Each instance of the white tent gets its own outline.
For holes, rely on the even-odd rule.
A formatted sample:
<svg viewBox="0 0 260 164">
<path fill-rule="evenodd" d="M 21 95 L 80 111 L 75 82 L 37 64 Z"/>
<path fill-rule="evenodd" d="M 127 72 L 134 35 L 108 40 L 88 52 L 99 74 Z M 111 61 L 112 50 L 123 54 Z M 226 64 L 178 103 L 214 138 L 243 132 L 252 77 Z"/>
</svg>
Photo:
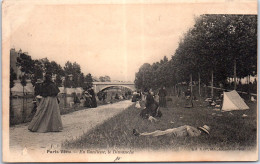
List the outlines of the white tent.
<svg viewBox="0 0 260 164">
<path fill-rule="evenodd" d="M 23 96 L 23 90 L 24 88 L 24 93 L 29 94 L 27 93 L 32 93 L 34 92 L 34 88 L 33 88 L 32 84 L 27 84 L 23 89 L 23 85 L 22 87 L 21 83 L 15 83 L 14 87 L 12 88 L 11 89 L 12 95 L 14 96 L 18 95 L 16 96 Z"/>
<path fill-rule="evenodd" d="M 75 93 L 75 88 L 66 88 L 65 91 L 65 93 L 71 95 L 73 93 Z"/>
<path fill-rule="evenodd" d="M 65 93 L 64 87 L 59 87 L 60 93 L 59 91 L 60 94 Z"/>
<path fill-rule="evenodd" d="M 25 88 L 28 94 L 29 93 L 34 93 L 34 88 L 32 84 L 33 83 L 27 83 L 27 86 L 26 84 Z"/>
<path fill-rule="evenodd" d="M 66 89 L 63 87 L 59 87 L 60 93 L 73 94 L 71 93 L 82 94 L 83 90 L 84 91 L 81 87 L 75 88 L 66 88 Z"/>
<path fill-rule="evenodd" d="M 83 90 L 84 92 L 83 88 L 79 87 L 78 86 L 75 90 L 75 93 L 78 94 L 82 94 Z"/>
<path fill-rule="evenodd" d="M 233 91 L 229 92 L 224 92 L 223 103 L 222 107 L 222 111 L 226 111 L 239 110 L 244 110 L 249 109 L 249 108 L 244 101 L 240 96 L 234 89 Z"/>
</svg>

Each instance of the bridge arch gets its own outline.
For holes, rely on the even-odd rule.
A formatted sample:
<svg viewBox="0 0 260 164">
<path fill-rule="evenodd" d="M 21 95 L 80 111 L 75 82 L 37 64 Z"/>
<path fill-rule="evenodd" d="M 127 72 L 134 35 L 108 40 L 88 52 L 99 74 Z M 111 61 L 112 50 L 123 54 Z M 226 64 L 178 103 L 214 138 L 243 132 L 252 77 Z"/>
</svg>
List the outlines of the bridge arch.
<svg viewBox="0 0 260 164">
<path fill-rule="evenodd" d="M 131 82 L 93 82 L 94 91 L 97 93 L 102 90 L 105 90 L 106 88 L 115 87 L 121 87 L 131 89 L 129 90 L 134 91 L 135 89 L 135 84 Z"/>
<path fill-rule="evenodd" d="M 121 87 L 129 89 L 133 92 L 133 91 L 136 89 L 126 85 L 108 85 L 103 87 L 97 92 L 100 92 L 112 87 Z"/>
</svg>

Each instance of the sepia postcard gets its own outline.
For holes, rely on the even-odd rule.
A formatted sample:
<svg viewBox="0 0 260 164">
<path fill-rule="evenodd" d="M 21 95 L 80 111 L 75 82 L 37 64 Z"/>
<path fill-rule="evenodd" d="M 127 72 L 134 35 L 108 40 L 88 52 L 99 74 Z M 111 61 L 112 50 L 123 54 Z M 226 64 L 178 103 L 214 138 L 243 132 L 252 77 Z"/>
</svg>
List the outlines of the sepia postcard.
<svg viewBox="0 0 260 164">
<path fill-rule="evenodd" d="M 163 162 L 258 161 L 258 110 L 257 5 L 257 0 L 116 0 L 101 1 L 87 0 L 3 0 L 2 5 L 2 137 L 3 162 Z"/>
</svg>

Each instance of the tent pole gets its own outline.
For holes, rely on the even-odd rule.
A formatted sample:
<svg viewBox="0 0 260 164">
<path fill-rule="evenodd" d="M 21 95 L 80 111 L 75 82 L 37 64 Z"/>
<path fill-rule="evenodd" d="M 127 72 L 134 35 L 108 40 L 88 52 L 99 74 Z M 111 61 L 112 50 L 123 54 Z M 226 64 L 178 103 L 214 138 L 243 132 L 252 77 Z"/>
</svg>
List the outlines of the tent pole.
<svg viewBox="0 0 260 164">
<path fill-rule="evenodd" d="M 176 83 L 175 86 L 174 90 L 175 96 L 177 94 L 176 87 Z"/>
<path fill-rule="evenodd" d="M 201 92 L 200 79 L 200 73 L 198 73 L 199 81 L 199 95 L 201 98 Z"/>
<path fill-rule="evenodd" d="M 192 86 L 192 74 L 190 74 L 190 83 L 191 87 L 190 85 L 191 93 L 193 93 Z"/>
</svg>

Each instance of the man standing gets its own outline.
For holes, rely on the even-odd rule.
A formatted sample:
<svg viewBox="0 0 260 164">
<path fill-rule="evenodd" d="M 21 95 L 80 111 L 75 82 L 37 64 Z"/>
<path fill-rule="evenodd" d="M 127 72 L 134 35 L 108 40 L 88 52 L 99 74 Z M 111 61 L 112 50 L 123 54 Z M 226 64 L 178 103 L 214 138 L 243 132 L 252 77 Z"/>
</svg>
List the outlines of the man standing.
<svg viewBox="0 0 260 164">
<path fill-rule="evenodd" d="M 160 89 L 158 94 L 159 96 L 159 106 L 161 107 L 165 107 L 166 108 L 167 107 L 166 100 L 167 92 L 165 88 L 166 87 L 161 87 L 161 89 Z"/>
<path fill-rule="evenodd" d="M 103 102 L 104 104 L 107 96 L 107 92 L 102 92 L 102 96 Z"/>
<path fill-rule="evenodd" d="M 186 101 L 185 106 L 187 108 L 192 108 L 193 107 L 192 94 L 190 89 L 188 88 L 186 92 L 185 93 L 185 97 Z"/>
</svg>

